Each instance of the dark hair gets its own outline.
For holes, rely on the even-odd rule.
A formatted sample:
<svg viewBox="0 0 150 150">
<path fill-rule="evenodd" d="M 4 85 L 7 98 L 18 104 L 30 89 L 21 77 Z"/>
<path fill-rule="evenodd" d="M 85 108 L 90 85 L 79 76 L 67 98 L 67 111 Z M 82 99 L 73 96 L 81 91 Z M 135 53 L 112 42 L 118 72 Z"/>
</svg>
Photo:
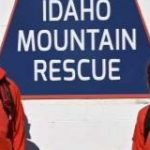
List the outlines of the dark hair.
<svg viewBox="0 0 150 150">
<path fill-rule="evenodd" d="M 149 107 L 145 117 L 144 128 L 144 136 L 145 142 L 146 142 L 150 129 L 150 105 Z M 150 90 L 150 62 L 147 67 L 147 81 L 148 87 Z"/>
<path fill-rule="evenodd" d="M 9 83 L 6 78 L 2 78 L 4 79 L 0 80 L 0 95 L 3 106 L 4 109 L 7 115 L 9 120 L 9 124 L 8 133 L 7 137 L 11 139 L 13 136 L 14 127 L 15 115 L 15 110 L 13 98 L 9 87 Z"/>
<path fill-rule="evenodd" d="M 150 129 L 150 105 L 146 114 L 144 125 L 144 138 L 145 142 L 146 142 Z"/>
<path fill-rule="evenodd" d="M 147 66 L 147 82 L 149 89 L 150 87 L 150 62 Z"/>
</svg>

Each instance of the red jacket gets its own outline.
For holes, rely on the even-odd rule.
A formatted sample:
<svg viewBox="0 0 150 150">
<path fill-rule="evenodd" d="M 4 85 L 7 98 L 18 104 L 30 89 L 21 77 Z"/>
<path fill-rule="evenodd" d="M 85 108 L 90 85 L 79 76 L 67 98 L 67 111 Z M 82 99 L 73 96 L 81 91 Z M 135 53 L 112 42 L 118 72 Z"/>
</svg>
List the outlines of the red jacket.
<svg viewBox="0 0 150 150">
<path fill-rule="evenodd" d="M 132 150 L 150 150 L 150 134 L 149 134 L 145 143 L 144 138 L 144 125 L 145 119 L 149 106 L 147 106 L 143 108 L 139 111 L 136 124 L 134 132 L 133 139 Z"/>
<path fill-rule="evenodd" d="M 14 106 L 16 110 L 15 123 L 14 122 L 15 129 L 14 127 L 13 135 L 12 139 L 10 139 L 12 144 L 13 150 L 25 150 L 25 129 L 24 124 L 25 126 L 24 120 L 25 122 L 24 115 L 23 106 L 22 108 L 20 93 L 16 85 L 12 80 L 8 79 L 9 83 L 10 83 L 9 86 L 11 93 L 12 94 L 15 106 Z M 7 138 L 8 128 L 8 117 L 6 113 L 3 108 L 1 101 L 0 102 L 0 137 L 5 138 Z M 0 80 L 6 75 L 5 71 L 1 68 L 0 69 Z"/>
</svg>

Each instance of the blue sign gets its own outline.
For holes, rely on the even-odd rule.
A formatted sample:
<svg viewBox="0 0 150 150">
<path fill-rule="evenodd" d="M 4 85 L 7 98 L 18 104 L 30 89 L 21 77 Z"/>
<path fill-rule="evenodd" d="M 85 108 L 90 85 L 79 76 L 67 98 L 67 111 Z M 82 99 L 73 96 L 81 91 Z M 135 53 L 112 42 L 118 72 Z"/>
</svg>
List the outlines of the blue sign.
<svg viewBox="0 0 150 150">
<path fill-rule="evenodd" d="M 1 62 L 2 66 L 6 69 L 9 75 L 17 82 L 21 89 L 23 95 L 68 95 L 72 94 L 76 95 L 115 94 L 145 94 L 149 91 L 147 89 L 146 68 L 150 55 L 150 48 L 147 36 L 136 5 L 134 0 L 79 0 L 18 0 L 16 7 L 7 35 L 5 42 L 2 49 Z"/>
</svg>

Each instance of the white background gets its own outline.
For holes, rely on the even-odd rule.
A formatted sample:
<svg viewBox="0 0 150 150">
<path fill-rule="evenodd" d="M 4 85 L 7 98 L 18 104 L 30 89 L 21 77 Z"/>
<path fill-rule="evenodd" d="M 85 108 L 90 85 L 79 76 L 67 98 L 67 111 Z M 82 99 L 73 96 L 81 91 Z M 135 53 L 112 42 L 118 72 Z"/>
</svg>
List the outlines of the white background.
<svg viewBox="0 0 150 150">
<path fill-rule="evenodd" d="M 130 150 L 132 142 L 132 136 L 136 119 L 137 114 L 138 110 L 147 104 L 148 100 L 144 99 L 133 99 L 101 100 L 81 100 L 24 100 L 23 103 L 26 114 L 31 125 L 30 131 L 31 135 L 31 141 L 38 146 L 40 150 Z M 14 0 L 0 0 L 0 44 L 4 35 L 8 21 L 9 16 L 13 5 Z M 142 11 L 148 29 L 150 29 L 150 14 L 148 10 L 150 9 L 150 0 L 139 0 Z"/>
</svg>

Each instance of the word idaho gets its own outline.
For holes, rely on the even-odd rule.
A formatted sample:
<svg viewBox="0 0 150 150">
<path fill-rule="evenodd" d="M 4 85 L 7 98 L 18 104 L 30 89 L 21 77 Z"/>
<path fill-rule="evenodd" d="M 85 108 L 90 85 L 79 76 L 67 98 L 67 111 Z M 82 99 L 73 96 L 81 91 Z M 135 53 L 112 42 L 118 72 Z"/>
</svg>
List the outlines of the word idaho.
<svg viewBox="0 0 150 150">
<path fill-rule="evenodd" d="M 111 15 L 111 5 L 109 1 L 110 0 L 95 0 L 97 1 L 92 0 L 86 1 L 88 0 L 79 0 L 77 3 L 77 0 L 67 0 L 66 2 L 59 0 L 43 0 L 43 20 L 44 22 L 49 21 L 58 21 L 62 20 L 64 21 L 68 21 L 70 18 L 75 20 L 76 21 L 84 21 L 86 20 L 86 16 L 89 16 L 89 20 L 92 21 L 96 19 L 100 21 L 108 21 Z M 67 1 L 67 5 L 65 8 L 64 6 Z M 89 6 L 88 7 L 86 6 L 89 2 Z"/>
</svg>

